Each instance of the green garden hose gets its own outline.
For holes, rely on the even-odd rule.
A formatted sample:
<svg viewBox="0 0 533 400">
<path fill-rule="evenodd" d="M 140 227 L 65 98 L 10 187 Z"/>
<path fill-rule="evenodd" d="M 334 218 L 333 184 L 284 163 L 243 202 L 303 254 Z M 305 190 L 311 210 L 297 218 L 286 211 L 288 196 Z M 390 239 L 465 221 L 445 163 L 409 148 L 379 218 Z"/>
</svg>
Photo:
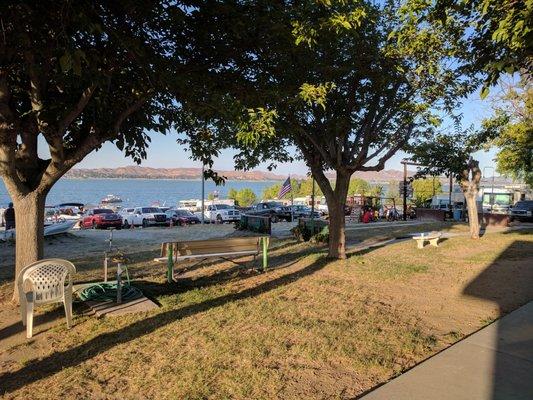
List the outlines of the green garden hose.
<svg viewBox="0 0 533 400">
<path fill-rule="evenodd" d="M 83 301 L 105 301 L 109 300 L 116 301 L 117 297 L 117 283 L 102 282 L 100 283 L 96 283 L 81 290 L 78 293 L 79 298 Z M 137 288 L 128 284 L 124 284 L 121 288 L 121 295 L 122 301 L 130 301 L 142 297 L 143 293 Z"/>
</svg>

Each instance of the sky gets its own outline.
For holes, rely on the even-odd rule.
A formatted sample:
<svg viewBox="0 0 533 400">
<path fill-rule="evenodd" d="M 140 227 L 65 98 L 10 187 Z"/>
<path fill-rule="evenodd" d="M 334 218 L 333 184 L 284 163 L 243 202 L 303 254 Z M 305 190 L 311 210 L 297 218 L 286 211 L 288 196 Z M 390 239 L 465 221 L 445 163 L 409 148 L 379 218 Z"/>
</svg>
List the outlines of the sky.
<svg viewBox="0 0 533 400">
<path fill-rule="evenodd" d="M 166 135 L 157 134 L 151 135 L 152 141 L 147 152 L 147 159 L 140 165 L 157 168 L 201 167 L 200 162 L 191 160 L 189 152 L 184 151 L 183 147 L 176 143 L 177 133 L 172 132 Z M 100 150 L 91 152 L 76 168 L 112 168 L 130 165 L 134 165 L 133 161 L 127 157 L 111 143 L 106 143 Z M 463 115 L 463 126 L 466 127 L 471 125 L 478 126 L 483 119 L 491 115 L 491 106 L 490 95 L 486 100 L 481 100 L 478 91 L 465 100 L 460 110 Z M 281 175 L 295 174 L 300 175 L 308 174 L 308 170 L 303 161 L 293 163 L 279 164 L 274 172 Z M 480 163 L 481 170 L 486 169 L 486 176 L 493 176 L 494 158 L 496 152 L 493 148 L 490 152 L 478 152 L 475 157 Z M 230 150 L 224 150 L 214 163 L 214 170 L 234 170 L 233 158 L 234 152 Z M 401 160 L 406 157 L 405 153 L 399 152 L 386 163 L 385 169 L 402 169 Z M 267 170 L 266 165 L 261 165 L 256 170 Z M 446 126 L 446 122 L 442 125 Z"/>
</svg>

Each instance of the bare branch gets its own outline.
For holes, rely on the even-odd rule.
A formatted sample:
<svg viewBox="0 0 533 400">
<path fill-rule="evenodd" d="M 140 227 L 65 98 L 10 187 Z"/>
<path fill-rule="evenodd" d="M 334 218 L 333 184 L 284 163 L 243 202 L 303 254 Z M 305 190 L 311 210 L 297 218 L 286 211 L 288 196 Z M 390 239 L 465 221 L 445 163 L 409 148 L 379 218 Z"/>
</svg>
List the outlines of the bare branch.
<svg viewBox="0 0 533 400">
<path fill-rule="evenodd" d="M 148 95 L 140 98 L 138 100 L 123 111 L 117 118 L 113 127 L 112 134 L 114 136 L 118 135 L 122 124 L 128 117 L 138 110 L 145 104 L 149 97 Z"/>
<path fill-rule="evenodd" d="M 410 137 L 412 132 L 414 129 L 414 125 L 410 125 L 406 133 L 403 137 L 398 139 L 398 143 L 390 148 L 383 156 L 381 156 L 377 164 L 372 166 L 368 166 L 362 165 L 358 166 L 357 170 L 364 171 L 379 171 L 383 169 L 386 162 L 399 150 L 406 144 Z"/>
<path fill-rule="evenodd" d="M 15 154 L 17 131 L 20 121 L 17 119 L 10 106 L 11 94 L 7 81 L 7 71 L 4 69 L 0 69 L 0 176 L 2 176 L 10 192 L 14 189 L 20 194 L 25 194 L 28 190 L 16 172 L 15 165 Z"/>
<path fill-rule="evenodd" d="M 97 86 L 96 84 L 92 84 L 92 85 L 85 89 L 80 97 L 77 104 L 74 109 L 69 112 L 59 123 L 57 129 L 57 135 L 63 136 L 67 129 L 78 116 L 82 113 L 95 91 Z"/>
<path fill-rule="evenodd" d="M 327 163 L 331 166 L 335 165 L 334 164 L 333 160 L 325 149 L 324 146 L 320 145 L 316 139 L 313 135 L 308 133 L 304 128 L 298 127 L 298 131 L 310 141 L 314 147 L 316 151 L 318 151 L 321 155 L 326 163 Z"/>
</svg>

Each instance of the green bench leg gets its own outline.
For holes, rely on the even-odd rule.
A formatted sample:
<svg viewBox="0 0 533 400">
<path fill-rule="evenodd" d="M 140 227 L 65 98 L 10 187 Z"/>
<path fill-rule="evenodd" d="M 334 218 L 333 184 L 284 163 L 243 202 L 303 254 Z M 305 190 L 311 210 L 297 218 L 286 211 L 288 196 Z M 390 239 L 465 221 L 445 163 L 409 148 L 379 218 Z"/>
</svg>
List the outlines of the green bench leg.
<svg viewBox="0 0 533 400">
<path fill-rule="evenodd" d="M 167 269 L 167 282 L 172 284 L 173 280 L 174 270 L 173 251 L 173 246 L 169 246 L 168 250 Z"/>
<path fill-rule="evenodd" d="M 267 270 L 268 266 L 268 250 L 269 238 L 265 237 L 264 236 L 261 240 L 262 244 L 263 266 L 263 270 L 264 272 Z"/>
</svg>

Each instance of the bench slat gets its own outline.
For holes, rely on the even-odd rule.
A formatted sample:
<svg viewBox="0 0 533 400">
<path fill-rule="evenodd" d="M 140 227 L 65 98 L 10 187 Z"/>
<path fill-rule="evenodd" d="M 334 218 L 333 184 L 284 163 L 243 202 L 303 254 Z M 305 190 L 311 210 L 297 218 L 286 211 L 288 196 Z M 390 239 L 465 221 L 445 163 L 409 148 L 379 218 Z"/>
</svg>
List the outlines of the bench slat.
<svg viewBox="0 0 533 400">
<path fill-rule="evenodd" d="M 231 257 L 239 256 L 254 255 L 258 255 L 258 251 L 242 251 L 240 252 L 225 252 L 209 254 L 205 254 L 187 255 L 175 257 L 173 260 L 176 261 L 188 259 L 201 258 L 218 257 L 233 256 Z M 160 257 L 154 259 L 154 261 L 161 262 L 167 261 L 167 257 Z"/>
<path fill-rule="evenodd" d="M 252 237 L 248 238 L 235 238 L 221 239 L 205 240 L 176 242 L 167 242 L 162 244 L 161 251 L 161 257 L 167 257 L 169 246 L 172 246 L 174 256 L 202 254 L 210 254 L 224 252 L 224 253 L 246 251 L 259 251 L 259 243 L 260 237 Z"/>
</svg>

